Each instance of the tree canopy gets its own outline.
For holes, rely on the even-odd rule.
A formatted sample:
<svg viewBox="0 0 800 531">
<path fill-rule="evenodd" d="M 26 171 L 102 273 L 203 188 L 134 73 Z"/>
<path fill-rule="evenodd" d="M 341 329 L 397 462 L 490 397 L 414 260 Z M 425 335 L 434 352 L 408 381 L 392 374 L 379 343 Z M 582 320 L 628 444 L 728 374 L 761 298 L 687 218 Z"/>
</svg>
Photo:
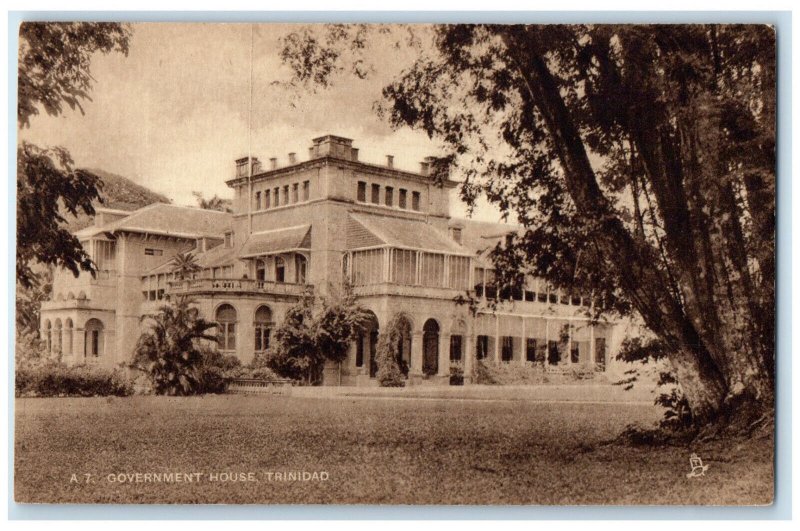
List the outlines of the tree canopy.
<svg viewBox="0 0 800 531">
<path fill-rule="evenodd" d="M 64 226 L 65 220 L 59 210 L 63 208 L 70 215 L 85 214 L 94 215 L 93 202 L 100 201 L 101 180 L 90 172 L 76 168 L 68 151 L 62 147 L 43 148 L 22 141 L 17 150 L 17 279 L 23 287 L 30 287 L 37 279 L 30 265 L 35 261 L 51 266 L 65 267 L 77 275 L 80 270 L 93 271 L 93 263 L 78 241 Z M 39 114 L 40 109 L 53 116 L 61 114 L 65 106 L 83 112 L 82 103 L 89 99 L 93 80 L 90 69 L 91 58 L 95 52 L 109 53 L 115 51 L 127 54 L 130 31 L 127 25 L 112 23 L 49 23 L 27 22 L 21 25 L 18 58 L 18 124 L 20 128 L 29 127 L 31 118 Z"/>
<path fill-rule="evenodd" d="M 494 253 L 500 283 L 519 284 L 526 273 L 542 277 L 556 287 L 593 292 L 598 312 L 639 316 L 669 350 L 667 357 L 689 403 L 695 422 L 751 418 L 772 410 L 774 378 L 775 33 L 769 26 L 713 25 L 444 25 L 421 29 L 421 39 L 404 41 L 420 50 L 415 64 L 384 86 L 377 110 L 395 126 L 419 129 L 441 142 L 443 152 L 433 172 L 438 179 L 455 172 L 463 178 L 462 197 L 471 204 L 483 193 L 507 215 L 513 215 L 525 229 Z M 337 26 L 298 30 L 284 41 L 283 60 L 294 69 L 297 86 L 327 87 L 351 69 L 342 63 L 368 60 L 368 46 L 353 47 L 342 43 L 362 41 L 365 26 Z"/>
</svg>

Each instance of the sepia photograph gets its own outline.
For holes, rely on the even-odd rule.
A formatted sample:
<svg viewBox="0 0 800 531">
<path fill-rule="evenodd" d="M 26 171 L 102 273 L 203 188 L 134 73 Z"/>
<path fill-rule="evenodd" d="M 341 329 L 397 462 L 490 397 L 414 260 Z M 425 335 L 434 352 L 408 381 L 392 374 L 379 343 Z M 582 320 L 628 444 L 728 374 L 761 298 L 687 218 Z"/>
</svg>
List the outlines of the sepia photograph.
<svg viewBox="0 0 800 531">
<path fill-rule="evenodd" d="M 137 22 L 26 20 L 17 26 L 16 121 L 16 277 L 13 393 L 13 501 L 19 504 L 130 504 L 524 506 L 770 506 L 775 500 L 776 336 L 776 168 L 777 34 L 774 25 L 727 23 L 715 23 L 482 23 Z"/>
</svg>

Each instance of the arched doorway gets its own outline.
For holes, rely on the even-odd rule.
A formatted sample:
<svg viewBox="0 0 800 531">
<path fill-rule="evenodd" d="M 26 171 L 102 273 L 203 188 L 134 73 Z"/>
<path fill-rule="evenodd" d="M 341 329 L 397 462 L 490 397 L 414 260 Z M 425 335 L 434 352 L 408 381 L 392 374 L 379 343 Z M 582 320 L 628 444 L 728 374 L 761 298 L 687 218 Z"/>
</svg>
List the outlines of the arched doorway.
<svg viewBox="0 0 800 531">
<path fill-rule="evenodd" d="M 86 358 L 90 360 L 99 358 L 103 354 L 104 346 L 104 325 L 100 320 L 93 318 L 86 322 L 85 327 L 85 331 L 84 354 Z"/>
<path fill-rule="evenodd" d="M 308 263 L 306 257 L 300 254 L 295 254 L 295 282 L 298 284 L 306 284 L 307 278 L 307 267 Z"/>
<path fill-rule="evenodd" d="M 423 366 L 422 368 L 423 374 L 430 376 L 437 374 L 438 370 L 439 344 L 439 335 L 440 327 L 436 320 L 430 319 L 425 322 L 423 329 Z"/>
</svg>

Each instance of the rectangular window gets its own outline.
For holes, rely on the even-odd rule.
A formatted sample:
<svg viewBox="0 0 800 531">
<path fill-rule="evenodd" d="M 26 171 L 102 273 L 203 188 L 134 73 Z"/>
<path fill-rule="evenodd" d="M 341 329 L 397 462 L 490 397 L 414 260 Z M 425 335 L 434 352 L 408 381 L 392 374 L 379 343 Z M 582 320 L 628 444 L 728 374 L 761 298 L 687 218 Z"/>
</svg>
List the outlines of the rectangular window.
<svg viewBox="0 0 800 531">
<path fill-rule="evenodd" d="M 577 295 L 573 295 L 572 297 L 571 295 L 571 304 L 577 306 L 581 305 L 581 297 Z"/>
<path fill-rule="evenodd" d="M 296 204 L 299 200 L 299 183 L 294 183 L 292 187 L 292 202 Z"/>
<path fill-rule="evenodd" d="M 376 184 L 372 184 L 371 189 L 371 202 L 374 204 L 379 204 L 380 202 L 380 185 Z"/>
<path fill-rule="evenodd" d="M 385 189 L 385 205 L 390 207 L 393 206 L 393 188 L 387 186 Z"/>
<path fill-rule="evenodd" d="M 600 366 L 605 366 L 606 360 L 606 339 L 601 337 L 602 338 L 595 338 L 595 363 Z"/>
<path fill-rule="evenodd" d="M 477 359 L 482 360 L 487 358 L 489 353 L 489 337 L 485 335 L 478 335 L 476 343 L 476 351 Z"/>
<path fill-rule="evenodd" d="M 429 253 L 421 253 L 421 276 L 420 281 L 423 286 L 434 287 L 444 287 L 444 255 Z"/>
<path fill-rule="evenodd" d="M 537 293 L 537 301 L 542 303 L 546 303 L 548 299 L 547 293 L 541 291 Z"/>
<path fill-rule="evenodd" d="M 359 181 L 357 187 L 357 200 L 360 202 L 366 202 L 366 186 L 367 182 Z"/>
<path fill-rule="evenodd" d="M 270 190 L 266 190 L 264 193 L 264 208 L 268 210 L 271 206 L 271 200 L 270 202 L 271 197 Z"/>
<path fill-rule="evenodd" d="M 420 206 L 421 196 L 420 192 L 412 192 L 412 209 L 415 211 L 420 211 Z"/>
<path fill-rule="evenodd" d="M 558 295 L 554 292 L 550 292 L 548 296 L 549 302 L 551 304 L 556 304 L 558 301 Z"/>
<path fill-rule="evenodd" d="M 399 191 L 398 206 L 402 209 L 406 209 L 407 207 L 407 190 L 401 188 Z"/>
<path fill-rule="evenodd" d="M 460 256 L 449 256 L 449 269 L 448 288 L 464 291 L 468 289 L 469 279 L 469 258 Z"/>
<path fill-rule="evenodd" d="M 417 255 L 416 251 L 400 249 L 393 249 L 391 273 L 390 281 L 397 284 L 406 285 L 416 285 Z"/>
<path fill-rule="evenodd" d="M 462 335 L 452 335 L 450 339 L 450 361 L 456 362 L 460 362 L 462 359 Z"/>
<path fill-rule="evenodd" d="M 150 256 L 162 256 L 163 254 L 163 250 L 161 249 L 149 248 L 145 248 L 144 254 Z"/>
<path fill-rule="evenodd" d="M 256 192 L 255 197 L 255 204 L 256 202 L 255 210 L 261 210 L 261 192 Z"/>
<path fill-rule="evenodd" d="M 280 206 L 280 189 L 279 187 L 275 187 L 273 191 L 274 201 L 275 208 L 276 207 Z"/>
<path fill-rule="evenodd" d="M 451 229 L 452 231 L 452 237 L 454 241 L 460 244 L 462 243 L 462 229 L 456 227 Z"/>
<path fill-rule="evenodd" d="M 384 249 L 373 249 L 375 250 L 356 251 L 352 253 L 352 277 L 354 285 L 368 285 L 380 283 L 383 279 Z"/>
<path fill-rule="evenodd" d="M 289 191 L 289 186 L 288 184 L 283 186 L 283 204 L 286 205 L 290 203 L 289 198 L 290 200 Z"/>
<path fill-rule="evenodd" d="M 502 339 L 501 351 L 502 361 L 507 362 L 513 360 L 513 337 L 509 336 L 503 336 Z"/>
<path fill-rule="evenodd" d="M 303 182 L 303 201 L 308 201 L 310 198 L 310 180 L 309 182 L 308 180 Z"/>
<path fill-rule="evenodd" d="M 535 362 L 536 360 L 537 344 L 537 340 L 534 338 L 527 338 L 526 343 L 526 361 L 531 362 Z"/>
<path fill-rule="evenodd" d="M 528 302 L 534 302 L 536 299 L 536 293 L 534 292 L 529 290 L 525 290 L 525 301 Z"/>
</svg>

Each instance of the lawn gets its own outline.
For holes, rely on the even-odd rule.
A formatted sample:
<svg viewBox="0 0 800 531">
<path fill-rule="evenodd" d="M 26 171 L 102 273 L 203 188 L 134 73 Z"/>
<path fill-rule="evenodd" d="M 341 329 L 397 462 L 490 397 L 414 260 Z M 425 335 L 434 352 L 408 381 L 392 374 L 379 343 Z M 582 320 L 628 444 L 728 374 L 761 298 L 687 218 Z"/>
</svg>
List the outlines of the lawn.
<svg viewBox="0 0 800 531">
<path fill-rule="evenodd" d="M 629 423 L 652 424 L 659 416 L 654 407 L 640 404 L 546 403 L 536 401 L 375 398 L 354 397 L 232 396 L 179 397 L 16 399 L 15 500 L 22 502 L 119 503 L 334 503 L 383 504 L 763 504 L 772 502 L 772 440 L 762 439 L 688 447 L 654 448 L 609 444 Z M 147 473 L 197 473 L 198 482 L 144 482 Z M 327 478 L 308 481 L 277 481 L 274 472 L 324 472 Z M 690 453 L 697 452 L 710 467 L 704 477 L 687 479 Z M 210 481 L 222 472 L 249 474 L 252 481 Z M 123 482 L 109 481 L 109 474 L 123 474 Z"/>
</svg>

